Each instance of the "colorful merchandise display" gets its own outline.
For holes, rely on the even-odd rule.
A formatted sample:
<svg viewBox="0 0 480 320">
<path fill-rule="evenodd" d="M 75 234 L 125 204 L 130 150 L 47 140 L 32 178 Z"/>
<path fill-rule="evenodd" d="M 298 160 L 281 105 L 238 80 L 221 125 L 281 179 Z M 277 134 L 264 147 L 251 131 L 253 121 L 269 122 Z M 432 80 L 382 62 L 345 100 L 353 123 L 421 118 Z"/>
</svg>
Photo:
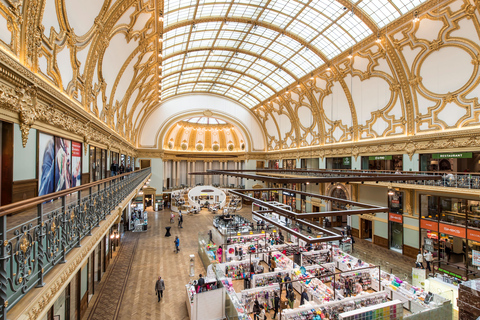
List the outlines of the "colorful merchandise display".
<svg viewBox="0 0 480 320">
<path fill-rule="evenodd" d="M 309 301 L 313 301 L 320 304 L 326 301 L 333 300 L 334 293 L 332 289 L 326 285 L 320 280 L 316 278 L 310 278 L 311 276 L 303 266 L 292 271 L 292 280 L 303 280 L 294 283 L 294 288 L 299 292 L 306 291 L 309 297 Z"/>
<path fill-rule="evenodd" d="M 304 252 L 301 255 L 301 265 L 306 267 L 307 266 L 317 265 L 325 263 L 329 262 L 328 261 L 328 256 L 329 250 L 327 249 L 325 250 L 320 250 L 316 251 Z"/>
<path fill-rule="evenodd" d="M 238 236 L 229 237 L 227 240 L 227 244 L 247 243 L 261 241 L 265 242 L 265 234 L 256 234 L 252 235 L 248 235 Z"/>
<path fill-rule="evenodd" d="M 398 299 L 393 301 L 387 302 L 380 304 L 368 307 L 355 310 L 340 314 L 339 319 L 344 320 L 372 320 L 395 319 L 403 319 L 403 310 L 401 302 Z"/>
<path fill-rule="evenodd" d="M 334 258 L 334 259 L 337 263 L 337 268 L 342 271 L 347 271 L 364 268 L 374 266 L 374 265 L 367 263 L 364 262 L 352 256 L 341 251 L 338 251 L 338 253 Z"/>
<path fill-rule="evenodd" d="M 285 270 L 279 271 L 253 275 L 252 280 L 252 286 L 256 288 L 257 287 L 264 287 L 278 282 L 278 275 L 280 275 L 283 281 L 286 275 L 290 275 L 292 270 L 288 269 L 290 270 Z"/>
<path fill-rule="evenodd" d="M 376 293 L 373 293 L 359 297 L 346 298 L 340 301 L 332 301 L 313 306 L 306 306 L 295 309 L 284 310 L 282 314 L 282 319 L 293 320 L 304 320 L 316 319 L 317 315 L 321 319 L 327 319 L 331 320 L 335 319 L 339 319 L 341 314 L 347 312 L 366 307 L 373 306 L 387 302 L 388 293 L 384 292 L 380 292 Z"/>
<path fill-rule="evenodd" d="M 229 263 L 220 264 L 220 266 L 224 268 L 225 276 L 229 278 L 231 278 L 235 280 L 243 279 L 247 277 L 250 277 L 250 261 L 248 260 L 240 260 L 242 261 L 227 262 Z M 258 260 L 256 259 L 251 261 L 255 268 L 256 269 L 258 265 Z"/>
<path fill-rule="evenodd" d="M 275 259 L 277 268 L 282 269 L 292 269 L 294 268 L 294 264 L 292 260 L 287 257 L 283 254 L 279 252 L 275 251 L 277 252 L 273 252 L 272 255 Z"/>
<path fill-rule="evenodd" d="M 241 300 L 245 307 L 246 313 L 252 313 L 254 303 L 257 299 L 258 303 L 263 306 L 267 312 L 274 308 L 274 293 L 276 292 L 279 297 L 280 295 L 280 289 L 278 284 L 274 284 L 269 286 L 261 288 L 256 288 L 244 290 L 241 293 Z"/>
</svg>

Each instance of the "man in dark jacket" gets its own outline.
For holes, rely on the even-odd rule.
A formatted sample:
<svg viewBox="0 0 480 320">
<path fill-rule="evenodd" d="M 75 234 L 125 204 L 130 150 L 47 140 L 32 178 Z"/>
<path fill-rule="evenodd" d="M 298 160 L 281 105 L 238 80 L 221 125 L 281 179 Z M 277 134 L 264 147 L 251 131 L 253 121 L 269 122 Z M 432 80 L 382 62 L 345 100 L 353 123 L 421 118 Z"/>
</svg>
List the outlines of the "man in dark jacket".
<svg viewBox="0 0 480 320">
<path fill-rule="evenodd" d="M 305 301 L 309 301 L 308 295 L 307 294 L 305 290 L 304 290 L 301 295 L 301 300 L 300 305 L 304 305 Z"/>
<path fill-rule="evenodd" d="M 280 298 L 279 298 L 277 293 L 275 291 L 274 293 L 274 314 L 272 318 L 273 319 L 275 319 L 277 314 L 279 310 L 279 308 Z"/>
<path fill-rule="evenodd" d="M 197 281 L 198 286 L 203 286 L 205 283 L 205 281 L 201 273 L 199 276 L 198 283 Z"/>
<path fill-rule="evenodd" d="M 157 282 L 156 280 L 155 289 L 156 293 L 158 297 L 158 301 L 159 303 L 162 297 L 163 299 L 163 292 L 165 289 L 165 287 L 164 280 L 160 277 L 159 276 Z"/>
</svg>

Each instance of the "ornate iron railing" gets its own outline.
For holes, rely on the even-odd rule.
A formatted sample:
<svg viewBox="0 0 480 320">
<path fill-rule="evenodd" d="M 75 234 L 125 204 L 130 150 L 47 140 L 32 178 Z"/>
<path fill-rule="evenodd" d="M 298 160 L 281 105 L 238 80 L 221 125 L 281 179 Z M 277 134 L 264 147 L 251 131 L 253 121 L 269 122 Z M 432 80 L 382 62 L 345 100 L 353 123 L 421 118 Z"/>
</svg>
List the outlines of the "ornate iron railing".
<svg viewBox="0 0 480 320">
<path fill-rule="evenodd" d="M 30 289 L 44 286 L 44 276 L 58 264 L 66 262 L 66 255 L 74 248 L 80 246 L 81 240 L 90 235 L 93 229 L 99 225 L 127 196 L 147 178 L 151 170 L 148 168 L 77 187 L 5 206 L 0 208 L 0 319 L 7 319 L 6 315 L 8 310 L 14 306 Z"/>
</svg>

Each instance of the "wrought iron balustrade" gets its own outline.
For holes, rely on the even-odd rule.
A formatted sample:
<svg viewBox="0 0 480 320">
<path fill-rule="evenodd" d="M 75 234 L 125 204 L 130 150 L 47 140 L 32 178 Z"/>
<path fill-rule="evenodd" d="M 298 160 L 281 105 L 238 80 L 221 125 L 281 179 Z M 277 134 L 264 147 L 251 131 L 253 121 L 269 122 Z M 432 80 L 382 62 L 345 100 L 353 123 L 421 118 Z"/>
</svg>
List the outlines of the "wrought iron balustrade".
<svg viewBox="0 0 480 320">
<path fill-rule="evenodd" d="M 44 286 L 44 276 L 58 264 L 66 262 L 67 255 L 73 248 L 80 247 L 81 240 L 92 234 L 92 230 L 96 227 L 133 191 L 146 179 L 151 172 L 150 168 L 140 170 L 109 178 L 96 182 L 35 198 L 0 207 L 0 319 L 7 319 L 7 311 L 17 303 L 30 289 Z"/>
</svg>

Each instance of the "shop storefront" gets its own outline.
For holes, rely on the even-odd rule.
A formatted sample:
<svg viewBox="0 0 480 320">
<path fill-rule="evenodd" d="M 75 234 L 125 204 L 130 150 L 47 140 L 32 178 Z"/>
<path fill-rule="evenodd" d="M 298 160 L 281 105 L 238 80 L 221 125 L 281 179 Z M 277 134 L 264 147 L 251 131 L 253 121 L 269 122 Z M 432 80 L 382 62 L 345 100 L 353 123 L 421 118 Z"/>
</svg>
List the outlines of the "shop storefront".
<svg viewBox="0 0 480 320">
<path fill-rule="evenodd" d="M 400 253 L 403 253 L 403 215 L 393 213 L 389 212 L 389 248 Z"/>
<path fill-rule="evenodd" d="M 421 218 L 420 225 L 421 229 L 420 234 L 420 243 L 423 249 L 432 252 L 435 259 L 440 263 L 435 266 L 438 271 L 450 274 L 453 272 L 463 279 L 473 278 L 478 271 L 477 260 L 475 260 L 477 253 L 480 248 L 480 228 L 478 228 L 478 223 L 479 201 L 466 199 L 427 195 L 420 195 L 420 202 Z"/>
<path fill-rule="evenodd" d="M 296 168 L 296 159 L 285 159 L 287 160 L 283 160 L 283 168 L 288 170 L 292 170 Z"/>
<path fill-rule="evenodd" d="M 107 177 L 107 151 L 103 149 L 96 147 L 90 146 L 90 182 L 98 181 Z"/>
<path fill-rule="evenodd" d="M 287 191 L 282 191 L 283 200 L 283 204 L 285 204 L 292 207 L 292 211 L 295 211 L 296 205 L 296 193 Z"/>
<path fill-rule="evenodd" d="M 268 169 L 279 169 L 279 160 L 269 160 L 268 163 Z"/>
<path fill-rule="evenodd" d="M 480 152 L 459 152 L 455 153 L 447 153 L 425 154 L 420 154 L 420 171 L 436 171 L 447 172 L 451 171 L 456 172 L 480 172 L 480 166 L 479 162 L 480 158 Z"/>
<path fill-rule="evenodd" d="M 376 156 L 369 156 L 363 157 L 363 155 L 361 159 L 362 165 L 362 170 L 388 170 L 392 171 L 399 170 L 403 170 L 403 155 L 380 155 Z"/>
<path fill-rule="evenodd" d="M 326 169 L 351 169 L 351 157 L 337 157 L 333 158 L 327 158 L 326 161 Z"/>
</svg>

